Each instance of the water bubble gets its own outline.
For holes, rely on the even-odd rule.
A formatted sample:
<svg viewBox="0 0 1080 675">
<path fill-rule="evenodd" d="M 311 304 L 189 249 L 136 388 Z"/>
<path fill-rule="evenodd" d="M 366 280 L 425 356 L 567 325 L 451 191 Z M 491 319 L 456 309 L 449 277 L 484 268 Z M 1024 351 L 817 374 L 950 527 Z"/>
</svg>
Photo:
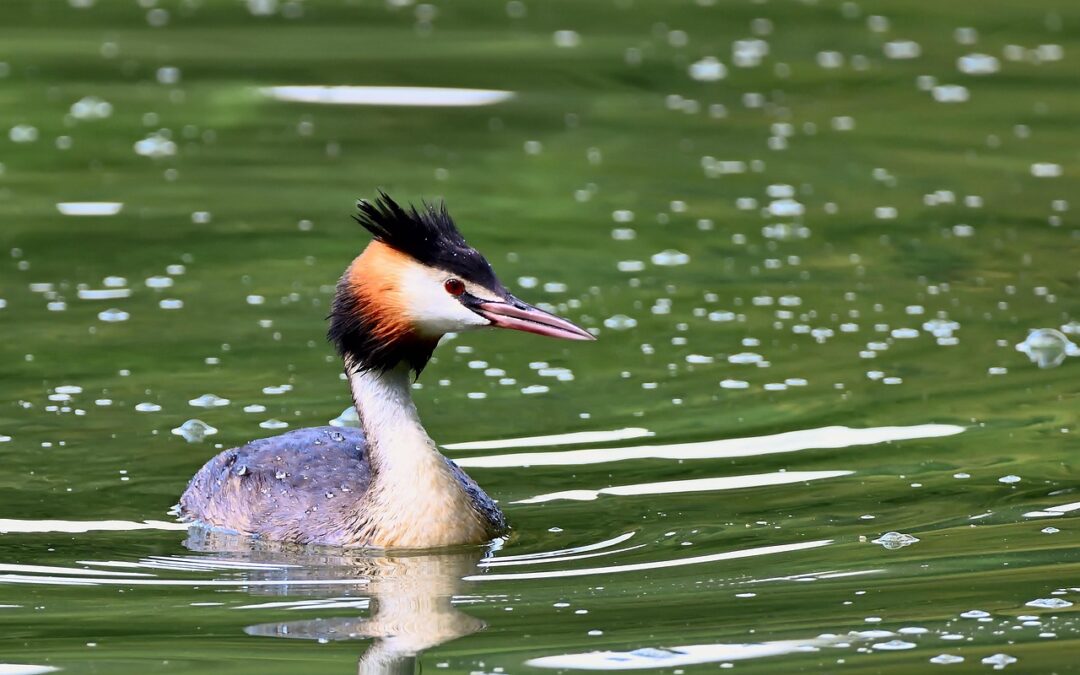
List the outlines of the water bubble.
<svg viewBox="0 0 1080 675">
<path fill-rule="evenodd" d="M 1025 603 L 1026 606 L 1034 607 L 1044 609 L 1062 609 L 1073 606 L 1072 602 L 1059 598 L 1039 598 Z"/>
<path fill-rule="evenodd" d="M 935 101 L 945 103 L 956 103 L 969 101 L 970 93 L 966 86 L 948 84 L 950 85 L 936 85 L 931 90 L 931 94 Z"/>
<path fill-rule="evenodd" d="M 728 362 L 734 364 L 754 364 L 762 362 L 764 359 L 760 354 L 748 352 L 742 352 L 744 353 L 739 353 L 728 356 Z"/>
<path fill-rule="evenodd" d="M 840 52 L 832 51 L 820 51 L 816 56 L 816 61 L 820 67 L 828 69 L 833 69 L 841 67 L 844 62 L 844 57 Z"/>
<path fill-rule="evenodd" d="M 290 425 L 286 422 L 271 418 L 267 420 L 260 423 L 259 426 L 264 429 L 275 430 L 286 428 Z"/>
<path fill-rule="evenodd" d="M 284 394 L 292 390 L 292 385 L 288 384 L 284 384 L 280 385 L 263 387 L 262 393 L 268 395 L 279 395 Z"/>
<path fill-rule="evenodd" d="M 176 428 L 172 429 L 172 433 L 183 437 L 187 442 L 192 443 L 201 442 L 207 436 L 216 434 L 219 430 L 198 419 L 189 419 Z"/>
<path fill-rule="evenodd" d="M 1057 367 L 1063 362 L 1066 356 L 1080 354 L 1080 349 L 1061 332 L 1053 328 L 1033 329 L 1024 341 L 1015 346 L 1016 350 L 1026 354 L 1033 363 L 1044 369 Z"/>
<path fill-rule="evenodd" d="M 735 390 L 746 389 L 750 386 L 747 381 L 731 379 L 724 379 L 719 384 L 720 387 L 724 389 L 730 389 Z"/>
<path fill-rule="evenodd" d="M 176 154 L 177 150 L 176 143 L 160 132 L 155 132 L 143 139 L 138 141 L 134 145 L 134 151 L 138 154 L 142 156 L 157 158 L 172 156 Z"/>
<path fill-rule="evenodd" d="M 155 403 L 149 402 L 142 402 L 135 405 L 134 409 L 139 412 L 159 412 L 162 408 L 161 406 Z"/>
<path fill-rule="evenodd" d="M 964 657 L 944 653 L 937 656 L 930 658 L 929 661 L 934 664 L 945 665 L 960 663 L 964 661 Z"/>
<path fill-rule="evenodd" d="M 728 311 L 720 310 L 711 312 L 706 316 L 710 321 L 717 322 L 728 322 L 736 320 L 737 317 L 735 313 Z"/>
<path fill-rule="evenodd" d="M 156 72 L 156 79 L 160 84 L 169 85 L 175 85 L 180 81 L 181 73 L 180 68 L 173 66 L 164 66 L 158 68 Z"/>
<path fill-rule="evenodd" d="M 979 619 L 986 618 L 990 617 L 990 613 L 982 610 L 969 610 L 960 614 L 960 618 L 975 619 Z"/>
<path fill-rule="evenodd" d="M 743 68 L 755 67 L 759 65 L 764 57 L 768 55 L 769 51 L 769 45 L 765 40 L 758 39 L 735 40 L 732 45 L 732 60 L 735 66 Z"/>
<path fill-rule="evenodd" d="M 9 130 L 9 138 L 12 142 L 19 143 L 30 143 L 38 140 L 38 129 L 33 126 L 25 124 L 20 124 L 13 127 Z"/>
<path fill-rule="evenodd" d="M 111 308 L 98 313 L 99 320 L 106 322 L 121 322 L 126 321 L 130 318 L 130 314 L 128 312 L 115 308 Z"/>
<path fill-rule="evenodd" d="M 922 324 L 922 328 L 936 337 L 951 337 L 953 332 L 959 329 L 960 325 L 956 322 L 951 320 L 940 318 L 935 318 L 927 321 Z"/>
<path fill-rule="evenodd" d="M 244 407 L 243 410 L 246 413 L 261 413 L 266 411 L 266 406 L 259 404 L 251 404 Z"/>
<path fill-rule="evenodd" d="M 213 408 L 226 406 L 230 403 L 229 399 L 223 398 L 211 393 L 207 393 L 189 401 L 190 406 L 202 408 Z"/>
<path fill-rule="evenodd" d="M 695 80 L 705 82 L 713 82 L 721 80 L 725 78 L 727 74 L 727 70 L 724 64 L 714 57 L 710 56 L 701 59 L 691 64 L 688 68 L 688 72 L 690 77 Z"/>
<path fill-rule="evenodd" d="M 633 328 L 637 326 L 637 322 L 634 318 L 621 314 L 616 314 L 604 320 L 604 326 L 614 330 L 625 330 Z"/>
<path fill-rule="evenodd" d="M 995 73 L 1000 70 L 1000 62 L 996 57 L 984 54 L 974 53 L 959 58 L 957 62 L 957 66 L 960 71 L 969 75 L 983 75 Z"/>
<path fill-rule="evenodd" d="M 144 282 L 147 287 L 157 289 L 162 289 L 171 287 L 174 285 L 174 281 L 171 277 L 165 276 L 152 276 L 147 278 Z"/>
<path fill-rule="evenodd" d="M 179 299 L 173 299 L 169 298 L 160 300 L 158 304 L 161 309 L 171 310 L 182 309 L 184 305 L 183 301 Z"/>
<path fill-rule="evenodd" d="M 1017 658 L 1003 653 L 999 653 L 982 659 L 981 663 L 985 665 L 993 665 L 995 670 L 1000 670 L 1013 663 L 1017 662 Z"/>
<path fill-rule="evenodd" d="M 849 116 L 836 116 L 831 119 L 831 127 L 836 131 L 852 131 L 855 127 L 855 121 L 853 117 Z"/>
<path fill-rule="evenodd" d="M 916 647 L 915 643 L 905 641 L 896 639 L 886 642 L 873 644 L 872 648 L 877 650 L 890 651 L 894 651 L 911 649 Z"/>
<path fill-rule="evenodd" d="M 714 358 L 710 356 L 697 354 L 688 354 L 686 358 L 687 363 L 694 364 L 710 364 L 714 362 Z"/>
<path fill-rule="evenodd" d="M 1063 175 L 1063 170 L 1060 164 L 1045 162 L 1039 162 L 1031 164 L 1030 171 L 1033 177 L 1037 177 L 1046 178 L 1059 177 Z"/>
<path fill-rule="evenodd" d="M 883 46 L 883 50 L 886 58 L 899 60 L 902 59 L 913 59 L 919 57 L 921 53 L 921 48 L 918 43 L 910 40 L 896 40 L 887 42 Z"/>
<path fill-rule="evenodd" d="M 96 119 L 105 119 L 112 115 L 113 108 L 111 104 L 95 96 L 86 96 L 72 104 L 69 111 L 71 116 L 77 119 L 85 120 Z"/>
<path fill-rule="evenodd" d="M 635 260 L 625 260 L 616 262 L 616 268 L 622 272 L 639 272 L 645 270 L 645 264 L 643 261 Z"/>
<path fill-rule="evenodd" d="M 805 207 L 800 203 L 792 199 L 786 198 L 772 201 L 768 206 L 768 210 L 771 215 L 778 217 L 795 217 L 803 215 L 805 211 Z"/>
<path fill-rule="evenodd" d="M 532 385 L 523 388 L 520 390 L 522 394 L 530 395 L 541 394 L 546 393 L 550 391 L 549 387 L 545 385 Z"/>
<path fill-rule="evenodd" d="M 877 539 L 873 540 L 872 543 L 878 544 L 889 550 L 893 550 L 901 548 L 917 543 L 919 539 L 911 535 L 894 531 L 890 531 L 882 535 Z"/>
<path fill-rule="evenodd" d="M 672 249 L 667 249 L 651 256 L 651 260 L 654 265 L 663 266 L 678 266 L 687 264 L 690 259 L 689 255 Z"/>
<path fill-rule="evenodd" d="M 581 42 L 581 37 L 579 33 L 573 30 L 556 30 L 553 35 L 554 44 L 560 48 L 574 48 L 579 46 Z"/>
<path fill-rule="evenodd" d="M 261 305 L 265 303 L 265 298 L 261 295 L 252 294 L 247 296 L 245 300 L 247 304 L 252 305 Z"/>
<path fill-rule="evenodd" d="M 1057 534 L 1061 530 L 1053 526 L 1049 526 L 1044 528 L 1039 532 L 1046 534 Z"/>
<path fill-rule="evenodd" d="M 350 405 L 343 410 L 337 417 L 329 421 L 329 425 L 336 427 L 349 427 L 360 428 L 360 420 L 357 412 L 354 406 Z"/>
</svg>

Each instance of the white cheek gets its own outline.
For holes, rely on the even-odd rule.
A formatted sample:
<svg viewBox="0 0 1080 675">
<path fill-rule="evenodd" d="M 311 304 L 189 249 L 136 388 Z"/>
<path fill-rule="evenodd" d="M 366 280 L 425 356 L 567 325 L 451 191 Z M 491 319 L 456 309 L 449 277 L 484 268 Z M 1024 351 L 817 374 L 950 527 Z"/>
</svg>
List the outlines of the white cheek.
<svg viewBox="0 0 1080 675">
<path fill-rule="evenodd" d="M 404 273 L 401 280 L 401 290 L 410 320 L 419 332 L 433 336 L 490 326 L 490 322 L 462 305 L 456 298 L 447 293 L 443 285 L 446 275 L 417 266 L 408 268 Z"/>
</svg>

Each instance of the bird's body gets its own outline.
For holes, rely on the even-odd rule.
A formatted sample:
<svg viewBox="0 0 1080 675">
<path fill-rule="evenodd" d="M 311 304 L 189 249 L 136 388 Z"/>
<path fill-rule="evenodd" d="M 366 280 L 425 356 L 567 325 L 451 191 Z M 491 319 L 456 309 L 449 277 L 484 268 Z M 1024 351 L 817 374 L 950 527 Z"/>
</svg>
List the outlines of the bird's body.
<svg viewBox="0 0 1080 675">
<path fill-rule="evenodd" d="M 416 548 L 482 543 L 506 534 L 509 525 L 496 504 L 460 469 L 441 454 L 424 429 L 410 395 L 410 374 L 421 372 L 441 336 L 447 332 L 497 326 L 570 339 L 591 339 L 591 335 L 570 323 L 513 298 L 498 281 L 487 262 L 463 240 L 445 211 L 406 212 L 384 195 L 375 205 L 361 203 L 361 221 L 377 238 L 353 263 L 340 281 L 331 316 L 330 336 L 342 357 L 362 429 L 323 427 L 302 429 L 227 450 L 214 457 L 194 476 L 180 500 L 180 515 L 190 522 L 283 542 L 357 547 Z"/>
<path fill-rule="evenodd" d="M 464 508 L 472 512 L 475 523 L 470 523 L 459 508 L 451 523 L 436 523 L 427 518 L 416 521 L 422 528 L 394 528 L 392 536 L 370 536 L 386 529 L 377 521 L 384 512 L 373 499 L 371 466 L 366 440 L 361 429 L 326 427 L 301 429 L 268 439 L 260 439 L 216 455 L 195 475 L 180 504 L 184 515 L 203 524 L 220 523 L 230 529 L 278 541 L 339 546 L 418 547 L 442 539 L 451 541 L 464 535 L 469 539 L 489 540 L 507 533 L 507 522 L 497 506 L 470 477 L 448 459 L 442 458 L 445 469 L 463 495 Z"/>
</svg>

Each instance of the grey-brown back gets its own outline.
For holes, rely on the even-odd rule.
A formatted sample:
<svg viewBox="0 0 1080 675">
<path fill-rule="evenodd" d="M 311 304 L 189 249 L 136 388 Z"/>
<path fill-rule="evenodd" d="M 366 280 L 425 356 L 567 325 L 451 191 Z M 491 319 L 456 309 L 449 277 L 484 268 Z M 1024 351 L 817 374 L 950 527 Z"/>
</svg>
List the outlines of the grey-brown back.
<svg viewBox="0 0 1080 675">
<path fill-rule="evenodd" d="M 369 517 L 368 500 L 372 479 L 367 443 L 362 429 L 326 427 L 300 429 L 269 438 L 255 440 L 241 447 L 223 451 L 206 463 L 192 479 L 180 500 L 180 515 L 186 520 L 235 532 L 295 543 L 352 546 L 367 545 L 358 534 Z M 494 536 L 507 531 L 506 519 L 493 501 L 456 465 L 446 460 L 461 487 L 468 496 L 474 509 L 490 526 Z"/>
</svg>

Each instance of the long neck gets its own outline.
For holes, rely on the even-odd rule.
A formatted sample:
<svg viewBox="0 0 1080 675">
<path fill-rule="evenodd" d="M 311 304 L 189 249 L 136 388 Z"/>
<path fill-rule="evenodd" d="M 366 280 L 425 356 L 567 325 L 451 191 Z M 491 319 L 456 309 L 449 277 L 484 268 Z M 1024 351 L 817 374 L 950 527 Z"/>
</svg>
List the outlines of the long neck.
<svg viewBox="0 0 1080 675">
<path fill-rule="evenodd" d="M 409 368 L 403 362 L 391 370 L 350 372 L 349 379 L 354 401 L 369 448 L 371 467 L 376 475 L 390 473 L 435 459 L 441 459 L 434 443 L 423 428 L 410 393 Z"/>
<path fill-rule="evenodd" d="M 487 537 L 486 531 L 461 483 L 422 426 L 410 394 L 409 367 L 404 363 L 385 371 L 366 370 L 358 372 L 347 363 L 352 394 L 366 438 L 372 479 L 368 491 L 368 499 L 358 520 L 360 527 L 358 538 L 365 544 L 383 547 L 426 547 L 484 541 Z"/>
</svg>

